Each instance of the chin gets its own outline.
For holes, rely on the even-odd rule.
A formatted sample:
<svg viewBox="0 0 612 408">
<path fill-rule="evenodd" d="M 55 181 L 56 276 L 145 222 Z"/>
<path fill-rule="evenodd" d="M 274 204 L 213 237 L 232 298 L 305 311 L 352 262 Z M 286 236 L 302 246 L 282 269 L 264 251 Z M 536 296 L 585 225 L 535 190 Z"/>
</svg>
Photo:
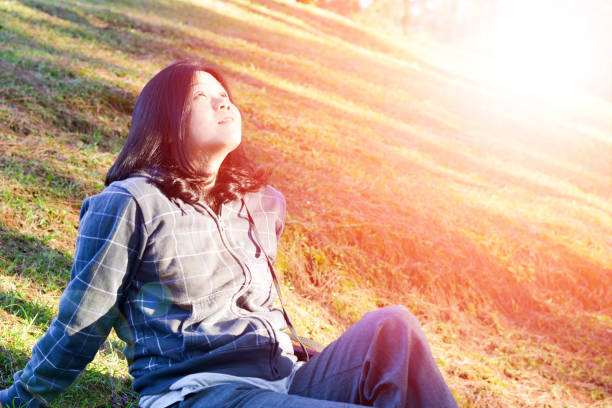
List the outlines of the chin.
<svg viewBox="0 0 612 408">
<path fill-rule="evenodd" d="M 228 147 L 232 150 L 236 149 L 241 143 L 242 139 L 240 133 L 239 135 L 232 137 L 228 142 Z"/>
</svg>

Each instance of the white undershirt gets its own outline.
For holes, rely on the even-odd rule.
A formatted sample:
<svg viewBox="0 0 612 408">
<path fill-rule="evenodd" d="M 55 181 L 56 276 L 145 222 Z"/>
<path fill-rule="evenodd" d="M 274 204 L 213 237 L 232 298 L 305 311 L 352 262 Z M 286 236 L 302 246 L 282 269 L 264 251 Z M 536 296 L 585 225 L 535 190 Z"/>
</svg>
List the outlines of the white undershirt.
<svg viewBox="0 0 612 408">
<path fill-rule="evenodd" d="M 142 395 L 139 400 L 139 406 L 142 408 L 165 408 L 179 401 L 183 401 L 186 396 L 216 385 L 234 383 L 240 382 L 253 385 L 256 387 L 280 393 L 287 394 L 296 371 L 300 367 L 305 363 L 302 362 L 296 362 L 292 371 L 288 376 L 278 380 L 271 381 L 255 377 L 242 377 L 225 374 L 208 372 L 191 374 L 184 377 L 175 382 L 169 387 L 169 391 L 157 394 L 147 395 Z"/>
</svg>

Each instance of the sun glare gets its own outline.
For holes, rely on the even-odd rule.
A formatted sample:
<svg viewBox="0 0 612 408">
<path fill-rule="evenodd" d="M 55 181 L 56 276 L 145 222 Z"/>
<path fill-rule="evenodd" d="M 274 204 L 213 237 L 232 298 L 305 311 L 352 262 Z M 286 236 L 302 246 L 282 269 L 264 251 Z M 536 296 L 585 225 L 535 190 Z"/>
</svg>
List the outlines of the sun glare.
<svg viewBox="0 0 612 408">
<path fill-rule="evenodd" d="M 486 42 L 495 61 L 489 73 L 491 82 L 514 92 L 536 96 L 546 96 L 552 98 L 568 98 L 575 94 L 578 90 L 599 85 L 608 86 L 612 72 L 612 20 L 612 4 L 596 0 L 585 1 L 551 0 L 524 1 L 508 2 L 495 19 L 492 28 L 488 30 Z"/>
</svg>

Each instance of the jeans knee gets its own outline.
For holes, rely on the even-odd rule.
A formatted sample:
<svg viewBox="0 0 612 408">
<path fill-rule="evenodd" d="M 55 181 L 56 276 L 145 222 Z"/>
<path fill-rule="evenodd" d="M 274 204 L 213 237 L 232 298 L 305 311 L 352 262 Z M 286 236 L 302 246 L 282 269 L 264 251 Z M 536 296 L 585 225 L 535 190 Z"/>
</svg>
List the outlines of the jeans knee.
<svg viewBox="0 0 612 408">
<path fill-rule="evenodd" d="M 401 328 L 407 331 L 420 330 L 420 324 L 417 318 L 407 309 L 401 305 L 395 305 L 386 307 L 373 311 L 367 313 L 364 317 L 375 322 L 378 325 L 384 325 Z"/>
</svg>

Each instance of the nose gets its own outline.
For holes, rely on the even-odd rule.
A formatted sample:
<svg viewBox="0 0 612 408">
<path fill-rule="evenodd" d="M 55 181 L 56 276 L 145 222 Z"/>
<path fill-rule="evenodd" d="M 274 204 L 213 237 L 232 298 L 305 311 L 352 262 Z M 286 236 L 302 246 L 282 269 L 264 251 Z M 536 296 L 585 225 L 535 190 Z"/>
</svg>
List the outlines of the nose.
<svg viewBox="0 0 612 408">
<path fill-rule="evenodd" d="M 217 106 L 217 110 L 221 111 L 224 110 L 230 110 L 230 102 L 227 100 L 221 100 L 219 104 Z"/>
</svg>

